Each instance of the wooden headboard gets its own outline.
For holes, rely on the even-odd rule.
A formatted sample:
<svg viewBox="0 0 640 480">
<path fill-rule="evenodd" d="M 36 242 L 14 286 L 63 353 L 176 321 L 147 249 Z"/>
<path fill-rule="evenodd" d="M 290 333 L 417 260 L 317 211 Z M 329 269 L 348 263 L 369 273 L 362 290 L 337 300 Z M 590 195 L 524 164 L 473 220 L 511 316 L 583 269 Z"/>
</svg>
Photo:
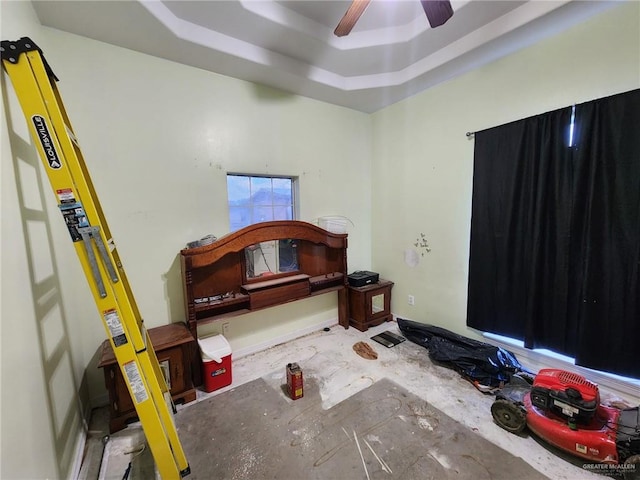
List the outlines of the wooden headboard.
<svg viewBox="0 0 640 480">
<path fill-rule="evenodd" d="M 180 252 L 184 294 L 186 319 L 192 333 L 197 339 L 197 326 L 206 323 L 316 295 L 337 291 L 339 323 L 347 329 L 349 325 L 347 285 L 347 235 L 332 233 L 309 223 L 300 221 L 273 221 L 254 224 L 227 235 L 208 245 L 184 249 Z M 297 252 L 297 268 L 290 268 L 286 271 L 268 271 L 259 276 L 249 276 L 253 269 L 251 257 L 247 254 L 259 247 L 261 243 L 270 241 L 287 242 L 289 252 Z"/>
</svg>

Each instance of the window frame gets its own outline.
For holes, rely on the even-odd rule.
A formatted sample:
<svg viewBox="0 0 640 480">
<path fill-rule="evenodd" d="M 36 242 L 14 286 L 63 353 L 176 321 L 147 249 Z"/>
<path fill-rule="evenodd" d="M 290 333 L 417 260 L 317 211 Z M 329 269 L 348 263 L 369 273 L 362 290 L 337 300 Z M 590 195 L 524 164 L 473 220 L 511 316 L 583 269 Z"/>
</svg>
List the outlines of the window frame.
<svg viewBox="0 0 640 480">
<path fill-rule="evenodd" d="M 226 172 L 227 188 L 227 214 L 229 222 L 229 228 L 230 232 L 234 232 L 251 225 L 263 222 L 251 222 L 239 228 L 234 228 L 231 217 L 231 208 L 229 196 L 229 191 L 228 187 L 229 177 L 233 176 L 238 177 L 247 177 L 251 183 L 252 178 L 261 178 L 273 180 L 276 179 L 285 179 L 291 181 L 291 212 L 292 216 L 291 220 L 297 220 L 299 217 L 299 177 L 294 175 L 284 175 L 262 174 L 239 172 Z M 270 206 L 273 212 L 274 203 L 272 198 L 271 203 L 266 205 Z M 247 204 L 252 210 L 257 204 L 253 203 Z M 273 218 L 274 221 L 285 220 Z"/>
</svg>

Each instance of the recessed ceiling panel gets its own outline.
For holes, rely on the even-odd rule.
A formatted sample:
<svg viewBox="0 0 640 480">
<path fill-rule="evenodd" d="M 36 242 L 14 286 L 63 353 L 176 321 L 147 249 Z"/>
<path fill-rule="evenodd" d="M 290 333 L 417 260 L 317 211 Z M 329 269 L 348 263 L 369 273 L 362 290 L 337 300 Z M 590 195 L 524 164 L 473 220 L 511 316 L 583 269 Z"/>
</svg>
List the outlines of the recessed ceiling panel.
<svg viewBox="0 0 640 480">
<path fill-rule="evenodd" d="M 618 4 L 612 1 L 580 0 L 554 0 L 504 1 L 474 0 L 452 1 L 453 17 L 435 29 L 430 27 L 419 0 L 372 0 L 348 36 L 338 37 L 332 32 L 352 2 L 348 0 L 252 0 L 180 1 L 138 0 L 104 1 L 83 0 L 67 1 L 50 0 L 32 2 L 43 25 L 218 73 L 279 88 L 283 90 L 367 112 L 372 112 L 447 79 L 494 60 L 556 33 Z"/>
</svg>

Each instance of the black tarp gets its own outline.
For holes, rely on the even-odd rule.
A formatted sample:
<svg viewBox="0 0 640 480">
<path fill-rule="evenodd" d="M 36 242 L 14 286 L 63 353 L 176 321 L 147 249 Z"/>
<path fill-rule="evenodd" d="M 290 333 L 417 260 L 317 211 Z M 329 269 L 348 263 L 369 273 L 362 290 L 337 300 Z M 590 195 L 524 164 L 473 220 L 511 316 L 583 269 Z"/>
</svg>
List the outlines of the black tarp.
<svg viewBox="0 0 640 480">
<path fill-rule="evenodd" d="M 508 382 L 513 374 L 524 370 L 513 353 L 501 348 L 456 334 L 443 328 L 404 319 L 398 318 L 397 323 L 403 335 L 410 341 L 427 348 L 430 359 L 435 363 L 442 364 L 454 369 L 467 379 L 487 387 L 494 388 Z"/>
</svg>

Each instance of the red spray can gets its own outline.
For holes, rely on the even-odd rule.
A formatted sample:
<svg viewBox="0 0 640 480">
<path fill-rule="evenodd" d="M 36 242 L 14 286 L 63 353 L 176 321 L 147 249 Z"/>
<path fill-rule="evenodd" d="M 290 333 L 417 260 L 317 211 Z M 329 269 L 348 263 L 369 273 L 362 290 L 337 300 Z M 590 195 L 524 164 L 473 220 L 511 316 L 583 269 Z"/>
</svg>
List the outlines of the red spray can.
<svg viewBox="0 0 640 480">
<path fill-rule="evenodd" d="M 303 397 L 303 377 L 301 369 L 297 363 L 289 363 L 286 368 L 287 380 L 287 385 L 288 393 L 291 399 L 295 400 Z"/>
</svg>

